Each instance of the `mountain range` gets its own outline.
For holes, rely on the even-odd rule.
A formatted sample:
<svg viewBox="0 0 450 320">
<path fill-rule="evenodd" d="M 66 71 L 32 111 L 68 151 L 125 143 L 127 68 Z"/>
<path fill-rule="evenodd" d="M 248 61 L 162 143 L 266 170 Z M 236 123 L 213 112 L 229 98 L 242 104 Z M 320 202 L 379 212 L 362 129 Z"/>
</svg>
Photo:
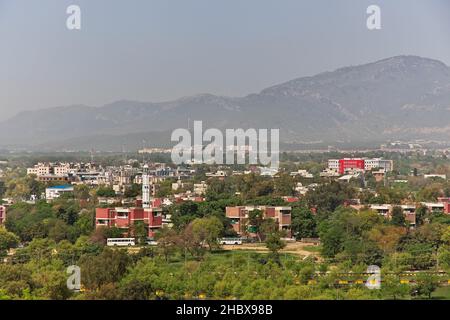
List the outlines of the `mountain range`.
<svg viewBox="0 0 450 320">
<path fill-rule="evenodd" d="M 125 144 L 129 150 L 141 147 L 144 139 L 147 146 L 169 146 L 171 131 L 176 128 L 187 128 L 195 120 L 202 120 L 204 128 L 218 128 L 223 130 L 227 128 L 279 128 L 281 140 L 284 144 L 296 144 L 377 143 L 395 140 L 430 139 L 440 141 L 450 140 L 450 68 L 440 61 L 414 56 L 397 56 L 368 64 L 346 67 L 334 71 L 296 79 L 264 89 L 260 92 L 242 97 L 227 97 L 205 94 L 182 98 L 174 101 L 154 103 L 124 100 L 98 107 L 75 105 L 21 112 L 9 119 L 0 123 L 0 147 L 20 147 L 33 149 L 74 150 L 120 150 Z"/>
</svg>

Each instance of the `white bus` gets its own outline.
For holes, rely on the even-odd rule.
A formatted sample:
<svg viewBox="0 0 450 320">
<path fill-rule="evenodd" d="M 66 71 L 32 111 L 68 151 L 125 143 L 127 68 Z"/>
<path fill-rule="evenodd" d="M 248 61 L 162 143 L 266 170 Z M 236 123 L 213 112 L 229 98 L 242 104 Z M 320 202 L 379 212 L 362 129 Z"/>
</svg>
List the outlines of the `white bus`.
<svg viewBox="0 0 450 320">
<path fill-rule="evenodd" d="M 156 240 L 152 238 L 147 238 L 146 243 L 148 245 L 152 246 L 156 246 L 158 244 Z"/>
<path fill-rule="evenodd" d="M 135 239 L 133 238 L 108 238 L 107 241 L 107 246 L 135 246 Z"/>
<path fill-rule="evenodd" d="M 240 238 L 223 238 L 219 240 L 219 243 L 223 245 L 241 245 L 242 243 L 242 239 Z"/>
</svg>

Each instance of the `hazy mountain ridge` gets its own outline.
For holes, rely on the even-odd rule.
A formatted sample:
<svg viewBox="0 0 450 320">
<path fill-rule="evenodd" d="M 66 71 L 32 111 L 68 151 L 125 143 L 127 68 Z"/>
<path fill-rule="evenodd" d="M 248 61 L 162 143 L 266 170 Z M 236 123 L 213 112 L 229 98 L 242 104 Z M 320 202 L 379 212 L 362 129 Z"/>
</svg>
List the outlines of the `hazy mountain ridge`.
<svg viewBox="0 0 450 320">
<path fill-rule="evenodd" d="M 391 139 L 450 139 L 450 68 L 439 61 L 413 56 L 399 56 L 363 65 L 342 68 L 332 72 L 326 72 L 310 77 L 299 78 L 264 89 L 259 93 L 237 98 L 203 94 L 167 102 L 152 103 L 122 100 L 101 107 L 73 106 L 23 112 L 0 124 L 0 145 L 52 145 L 60 147 L 66 144 L 67 148 L 78 149 L 77 145 L 84 150 L 91 140 L 92 147 L 99 148 L 94 138 L 98 134 L 105 145 L 120 145 L 121 136 L 145 135 L 144 132 L 169 132 L 175 128 L 187 128 L 190 120 L 204 120 L 204 127 L 229 128 L 280 128 L 281 138 L 284 142 L 333 141 L 361 142 L 366 141 L 382 141 Z M 106 143 L 108 135 L 112 138 L 112 143 Z M 151 144 L 152 133 L 146 140 Z M 166 141 L 170 141 L 169 133 Z"/>
</svg>

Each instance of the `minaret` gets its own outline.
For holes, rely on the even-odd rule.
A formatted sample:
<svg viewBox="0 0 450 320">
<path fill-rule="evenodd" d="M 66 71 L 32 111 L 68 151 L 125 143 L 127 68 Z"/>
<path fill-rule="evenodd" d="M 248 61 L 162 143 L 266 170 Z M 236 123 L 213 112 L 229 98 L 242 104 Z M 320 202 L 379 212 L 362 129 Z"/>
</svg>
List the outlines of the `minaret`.
<svg viewBox="0 0 450 320">
<path fill-rule="evenodd" d="M 142 206 L 145 210 L 145 208 L 150 208 L 150 184 L 148 171 L 149 169 L 147 164 L 146 163 L 143 167 L 142 182 Z"/>
</svg>

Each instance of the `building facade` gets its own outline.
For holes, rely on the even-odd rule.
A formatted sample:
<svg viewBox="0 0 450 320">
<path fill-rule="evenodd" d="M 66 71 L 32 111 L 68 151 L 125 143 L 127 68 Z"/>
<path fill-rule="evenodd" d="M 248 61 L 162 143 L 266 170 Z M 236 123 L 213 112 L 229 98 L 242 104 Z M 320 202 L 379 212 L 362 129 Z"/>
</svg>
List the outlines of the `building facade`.
<svg viewBox="0 0 450 320">
<path fill-rule="evenodd" d="M 1 205 L 0 206 L 0 225 L 4 224 L 4 223 L 6 219 L 6 207 Z"/>
<path fill-rule="evenodd" d="M 369 158 L 344 158 L 342 159 L 332 159 L 328 160 L 328 169 L 337 172 L 342 175 L 349 171 L 362 170 L 368 170 L 381 169 L 387 172 L 391 172 L 393 169 L 393 160 L 386 160 L 379 158 L 367 159 Z"/>
<path fill-rule="evenodd" d="M 66 193 L 70 193 L 74 191 L 74 187 L 70 185 L 61 185 L 63 186 L 58 186 L 50 187 L 46 188 L 45 194 L 46 196 L 46 200 L 49 201 L 53 200 L 60 197 L 62 194 Z"/>
<path fill-rule="evenodd" d="M 263 219 L 273 218 L 277 222 L 280 231 L 282 230 L 286 232 L 286 235 L 289 239 L 292 235 L 291 230 L 291 215 L 292 207 L 282 207 L 260 206 L 237 206 L 235 207 L 226 207 L 226 217 L 230 219 L 232 225 L 234 230 L 241 236 L 246 234 L 250 234 L 250 236 L 255 236 L 251 226 L 249 224 L 249 213 L 256 209 L 263 211 Z"/>
<path fill-rule="evenodd" d="M 122 230 L 124 236 L 133 235 L 133 225 L 138 221 L 142 221 L 146 229 L 148 237 L 154 237 L 157 230 L 163 226 L 163 216 L 161 208 L 147 208 L 137 207 L 127 208 L 117 207 L 115 208 L 96 208 L 96 228 L 103 227 L 116 227 Z"/>
</svg>

